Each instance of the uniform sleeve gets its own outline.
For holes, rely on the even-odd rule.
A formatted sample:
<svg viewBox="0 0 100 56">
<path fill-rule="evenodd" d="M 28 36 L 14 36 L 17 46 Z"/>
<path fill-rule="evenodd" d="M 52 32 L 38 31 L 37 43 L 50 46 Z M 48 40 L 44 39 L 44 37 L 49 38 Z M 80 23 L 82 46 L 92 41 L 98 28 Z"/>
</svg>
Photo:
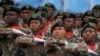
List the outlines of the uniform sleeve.
<svg viewBox="0 0 100 56">
<path fill-rule="evenodd" d="M 83 55 L 87 55 L 88 52 L 86 51 L 88 51 L 87 46 L 83 43 L 75 43 L 69 42 L 66 46 L 67 51 L 76 55 L 81 55 L 79 56 Z"/>
</svg>

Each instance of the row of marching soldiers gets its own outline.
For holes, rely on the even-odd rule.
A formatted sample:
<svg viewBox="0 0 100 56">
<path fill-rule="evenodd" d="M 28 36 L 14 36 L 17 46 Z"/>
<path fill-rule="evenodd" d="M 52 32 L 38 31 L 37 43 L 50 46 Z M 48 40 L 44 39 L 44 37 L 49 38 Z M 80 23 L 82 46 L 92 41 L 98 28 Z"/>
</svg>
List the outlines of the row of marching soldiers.
<svg viewBox="0 0 100 56">
<path fill-rule="evenodd" d="M 58 11 L 53 4 L 49 3 L 47 3 L 43 6 L 39 6 L 39 7 L 35 9 L 30 5 L 26 5 L 21 8 L 20 9 L 14 6 L 13 5 L 13 1 L 11 0 L 2 0 L 0 4 L 1 8 L 0 9 L 0 56 L 57 56 L 55 55 L 60 56 L 100 56 L 100 5 L 98 5 L 94 6 L 92 10 L 89 10 L 84 13 L 80 13 L 74 14 L 70 12 L 65 12 L 61 10 Z"/>
</svg>

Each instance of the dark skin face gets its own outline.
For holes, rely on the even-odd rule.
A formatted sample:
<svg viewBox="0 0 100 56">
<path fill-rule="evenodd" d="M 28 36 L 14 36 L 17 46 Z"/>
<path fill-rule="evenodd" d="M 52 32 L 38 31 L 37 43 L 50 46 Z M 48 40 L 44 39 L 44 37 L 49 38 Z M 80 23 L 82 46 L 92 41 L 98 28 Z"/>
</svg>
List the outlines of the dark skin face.
<svg viewBox="0 0 100 56">
<path fill-rule="evenodd" d="M 22 10 L 21 15 L 21 16 L 24 20 L 26 23 L 28 19 L 32 14 L 32 11 L 28 10 Z"/>
<path fill-rule="evenodd" d="M 88 43 L 90 43 L 94 41 L 95 39 L 96 41 L 96 33 L 94 29 L 89 27 L 85 29 L 82 34 L 83 39 Z"/>
<path fill-rule="evenodd" d="M 11 11 L 7 11 L 4 17 L 5 22 L 11 25 L 15 25 L 17 22 L 18 24 L 18 21 L 20 16 L 17 12 Z"/>
<path fill-rule="evenodd" d="M 72 18 L 65 18 L 64 21 L 66 28 L 66 30 L 70 30 L 68 31 L 72 30 L 73 26 L 74 26 L 75 20 Z"/>
<path fill-rule="evenodd" d="M 64 38 L 66 31 L 64 27 L 55 27 L 52 33 L 52 36 L 56 38 L 56 39 L 60 39 Z"/>
<path fill-rule="evenodd" d="M 81 18 L 76 18 L 76 19 L 75 23 L 77 28 L 81 28 L 82 24 L 82 22 Z"/>
<path fill-rule="evenodd" d="M 58 16 L 54 19 L 57 19 L 54 21 L 58 21 L 62 20 L 63 16 Z"/>
<path fill-rule="evenodd" d="M 47 20 L 44 16 L 43 19 L 42 27 L 45 27 L 46 23 L 47 25 Z"/>
<path fill-rule="evenodd" d="M 41 22 L 38 20 L 31 20 L 30 23 L 30 27 L 33 32 L 37 32 L 40 31 L 41 26 Z"/>
<path fill-rule="evenodd" d="M 52 17 L 54 13 L 54 9 L 53 9 L 50 7 L 48 7 L 48 18 L 51 18 Z"/>
</svg>

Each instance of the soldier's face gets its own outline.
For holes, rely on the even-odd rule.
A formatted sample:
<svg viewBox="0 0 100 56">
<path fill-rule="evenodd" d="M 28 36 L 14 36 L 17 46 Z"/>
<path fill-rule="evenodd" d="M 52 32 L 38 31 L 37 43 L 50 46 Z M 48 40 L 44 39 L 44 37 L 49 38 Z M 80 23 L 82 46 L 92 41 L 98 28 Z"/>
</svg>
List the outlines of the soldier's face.
<svg viewBox="0 0 100 56">
<path fill-rule="evenodd" d="M 5 23 L 12 24 L 18 22 L 19 16 L 16 12 L 12 11 L 7 11 L 5 15 L 4 20 L 7 22 Z"/>
<path fill-rule="evenodd" d="M 83 31 L 82 36 L 85 41 L 92 41 L 96 39 L 96 31 L 92 28 L 89 27 L 87 28 Z"/>
<path fill-rule="evenodd" d="M 66 30 L 72 29 L 74 25 L 75 22 L 73 18 L 66 18 L 64 21 L 66 28 Z"/>
<path fill-rule="evenodd" d="M 47 22 L 47 19 L 45 18 L 43 18 L 43 24 L 42 22 L 43 27 Z"/>
<path fill-rule="evenodd" d="M 55 21 L 59 21 L 62 20 L 63 16 L 57 16 Z"/>
<path fill-rule="evenodd" d="M 21 16 L 26 22 L 29 17 L 30 16 L 32 15 L 32 11 L 28 10 L 24 10 L 21 12 Z"/>
<path fill-rule="evenodd" d="M 75 26 L 77 27 L 81 27 L 82 26 L 82 22 L 81 18 L 77 18 L 75 22 Z"/>
<path fill-rule="evenodd" d="M 60 39 L 64 38 L 66 31 L 64 27 L 55 27 L 52 33 L 52 36 L 55 38 Z"/>
<path fill-rule="evenodd" d="M 48 17 L 51 17 L 53 15 L 54 11 L 52 8 L 48 7 Z"/>
<path fill-rule="evenodd" d="M 38 20 L 31 20 L 30 23 L 30 27 L 32 31 L 39 31 L 41 27 L 41 22 Z"/>
</svg>

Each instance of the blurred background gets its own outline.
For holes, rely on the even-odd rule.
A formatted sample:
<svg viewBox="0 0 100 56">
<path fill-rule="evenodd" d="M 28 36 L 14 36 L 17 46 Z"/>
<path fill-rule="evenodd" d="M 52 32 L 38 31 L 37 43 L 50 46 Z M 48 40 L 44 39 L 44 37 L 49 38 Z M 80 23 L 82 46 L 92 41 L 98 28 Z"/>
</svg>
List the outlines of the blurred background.
<svg viewBox="0 0 100 56">
<path fill-rule="evenodd" d="M 48 3 L 53 3 L 55 6 L 57 10 L 62 10 L 71 12 L 75 13 L 80 12 L 84 12 L 91 9 L 92 7 L 98 4 L 100 4 L 100 0 L 13 0 L 15 1 L 15 5 L 19 7 L 21 7 L 25 5 L 25 4 L 29 4 L 36 8 L 39 6 L 45 5 L 43 4 L 50 2 Z M 2 0 L 0 0 L 0 1 L 1 1 Z"/>
</svg>

